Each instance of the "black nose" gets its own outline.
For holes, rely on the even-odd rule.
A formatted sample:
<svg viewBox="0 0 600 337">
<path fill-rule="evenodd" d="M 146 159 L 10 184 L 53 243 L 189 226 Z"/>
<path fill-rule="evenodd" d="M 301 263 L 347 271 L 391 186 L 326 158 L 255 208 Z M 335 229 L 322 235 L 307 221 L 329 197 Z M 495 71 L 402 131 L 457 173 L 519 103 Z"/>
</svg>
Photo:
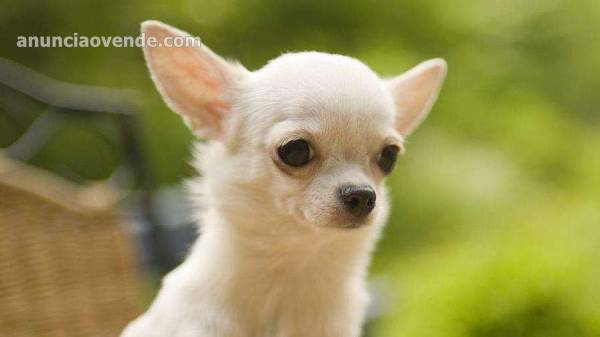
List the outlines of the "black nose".
<svg viewBox="0 0 600 337">
<path fill-rule="evenodd" d="M 339 199 L 343 204 L 345 208 L 348 212 L 356 217 L 364 217 L 372 211 L 375 205 L 376 195 L 373 189 L 369 186 L 365 186 L 347 185 L 349 186 L 344 186 L 339 189 L 338 194 Z"/>
</svg>

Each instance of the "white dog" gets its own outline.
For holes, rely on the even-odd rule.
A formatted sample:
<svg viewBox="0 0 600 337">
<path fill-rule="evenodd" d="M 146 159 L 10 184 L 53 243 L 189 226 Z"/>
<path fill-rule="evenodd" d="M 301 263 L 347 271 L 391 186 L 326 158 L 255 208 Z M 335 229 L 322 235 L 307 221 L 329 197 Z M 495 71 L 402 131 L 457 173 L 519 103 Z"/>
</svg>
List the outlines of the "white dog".
<svg viewBox="0 0 600 337">
<path fill-rule="evenodd" d="M 426 61 L 398 77 L 383 80 L 364 64 L 350 57 L 316 52 L 287 53 L 271 61 L 261 69 L 251 72 L 238 63 L 227 61 L 204 46 L 175 48 L 145 46 L 144 53 L 153 80 L 170 108 L 181 115 L 196 135 L 209 141 L 197 145 L 196 166 L 203 176 L 191 189 L 195 204 L 203 206 L 197 219 L 201 226 L 201 235 L 185 261 L 164 279 L 162 289 L 148 311 L 130 324 L 123 333 L 125 337 L 355 337 L 360 335 L 369 297 L 364 287 L 371 252 L 388 214 L 384 179 L 393 169 L 397 154 L 402 152 L 404 140 L 426 116 L 438 93 L 446 73 L 446 63 L 440 59 Z M 141 24 L 145 39 L 163 40 L 190 35 L 159 22 L 148 21 Z"/>
</svg>

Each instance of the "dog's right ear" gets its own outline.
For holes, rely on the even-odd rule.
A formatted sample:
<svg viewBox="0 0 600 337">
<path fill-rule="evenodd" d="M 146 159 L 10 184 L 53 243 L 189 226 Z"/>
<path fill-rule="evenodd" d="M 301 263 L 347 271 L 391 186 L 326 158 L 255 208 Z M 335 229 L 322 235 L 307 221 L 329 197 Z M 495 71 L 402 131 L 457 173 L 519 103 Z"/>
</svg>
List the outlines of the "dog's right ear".
<svg viewBox="0 0 600 337">
<path fill-rule="evenodd" d="M 188 34 L 173 27 L 157 21 L 144 21 L 141 26 L 142 34 L 144 41 L 144 55 L 153 80 L 158 90 L 169 107 L 182 116 L 188 125 L 197 136 L 215 139 L 223 138 L 225 120 L 231 109 L 231 91 L 233 84 L 245 75 L 248 71 L 240 65 L 228 62 L 202 44 L 199 39 L 195 39 Z"/>
</svg>

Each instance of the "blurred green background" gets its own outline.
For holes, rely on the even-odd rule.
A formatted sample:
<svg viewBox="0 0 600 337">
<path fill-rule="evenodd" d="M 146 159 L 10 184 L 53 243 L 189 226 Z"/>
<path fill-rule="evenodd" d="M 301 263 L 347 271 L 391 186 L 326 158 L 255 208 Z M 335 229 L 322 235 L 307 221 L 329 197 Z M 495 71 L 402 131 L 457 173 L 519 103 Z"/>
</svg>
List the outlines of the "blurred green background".
<svg viewBox="0 0 600 337">
<path fill-rule="evenodd" d="M 317 50 L 346 54 L 361 59 L 382 75 L 396 75 L 426 58 L 443 57 L 449 62 L 449 74 L 439 100 L 426 122 L 407 143 L 407 151 L 389 182 L 392 190 L 393 212 L 374 258 L 371 274 L 384 294 L 378 305 L 382 312 L 368 326 L 372 336 L 458 337 L 579 336 L 600 336 L 600 0 L 398 1 L 244 1 L 236 0 L 108 1 L 27 0 L 4 3 L 0 15 L 1 54 L 56 79 L 76 83 L 137 89 L 143 94 L 142 113 L 144 143 L 158 186 L 175 184 L 194 173 L 188 165 L 191 136 L 179 118 L 165 107 L 150 81 L 139 48 L 16 48 L 18 35 L 138 35 L 140 21 L 157 18 L 201 37 L 203 42 L 222 55 L 237 58 L 250 69 L 260 68 L 266 61 L 286 51 Z M 76 119 L 68 121 L 32 163 L 66 176 L 91 180 L 106 179 L 119 163 L 118 151 L 97 133 L 108 126 L 100 120 Z M 23 107 L 24 123 L 16 124 L 0 109 L 0 147 L 12 143 L 36 116 L 34 107 Z"/>
</svg>

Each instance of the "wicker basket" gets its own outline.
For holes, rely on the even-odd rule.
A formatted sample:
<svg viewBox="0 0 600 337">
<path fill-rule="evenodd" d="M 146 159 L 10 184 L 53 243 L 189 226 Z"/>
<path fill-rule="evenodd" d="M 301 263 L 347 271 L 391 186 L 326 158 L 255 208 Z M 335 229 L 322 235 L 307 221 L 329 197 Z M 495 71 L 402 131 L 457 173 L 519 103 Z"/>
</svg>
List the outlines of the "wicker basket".
<svg viewBox="0 0 600 337">
<path fill-rule="evenodd" d="M 89 337 L 118 336 L 123 327 L 139 312 L 139 287 L 132 246 L 115 209 L 116 196 L 105 189 L 84 189 L 40 171 L 0 158 L 0 337 L 25 337 L 82 336 Z"/>
</svg>

